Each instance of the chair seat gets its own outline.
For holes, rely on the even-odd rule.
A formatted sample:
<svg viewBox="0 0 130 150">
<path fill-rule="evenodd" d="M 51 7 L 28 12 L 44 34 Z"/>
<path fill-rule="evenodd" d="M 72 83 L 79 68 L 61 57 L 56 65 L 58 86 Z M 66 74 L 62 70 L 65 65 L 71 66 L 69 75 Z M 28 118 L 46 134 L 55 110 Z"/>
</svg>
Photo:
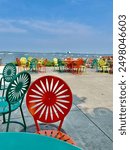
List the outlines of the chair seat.
<svg viewBox="0 0 130 150">
<path fill-rule="evenodd" d="M 36 133 L 48 136 L 59 139 L 60 140 L 67 142 L 71 144 L 76 145 L 75 141 L 68 135 L 60 131 L 56 130 L 43 130 L 36 132 Z"/>
<path fill-rule="evenodd" d="M 0 97 L 0 115 L 1 113 L 5 113 L 9 112 L 9 106 L 8 102 L 7 102 L 5 97 Z M 11 105 L 11 111 L 13 111 L 17 109 L 19 107 L 20 103 L 18 102 L 15 104 Z"/>
</svg>

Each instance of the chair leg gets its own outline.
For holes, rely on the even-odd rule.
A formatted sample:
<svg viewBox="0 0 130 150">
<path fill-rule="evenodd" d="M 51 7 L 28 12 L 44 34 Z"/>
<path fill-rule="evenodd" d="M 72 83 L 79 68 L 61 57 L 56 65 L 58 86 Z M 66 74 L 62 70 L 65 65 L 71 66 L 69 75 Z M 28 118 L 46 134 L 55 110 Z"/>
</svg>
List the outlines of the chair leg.
<svg viewBox="0 0 130 150">
<path fill-rule="evenodd" d="M 5 91 L 5 80 L 3 84 L 4 86 L 4 88 L 2 92 L 2 97 L 4 97 Z"/>
<path fill-rule="evenodd" d="M 3 123 L 6 123 L 5 113 L 4 115 L 3 113 Z"/>
<path fill-rule="evenodd" d="M 11 116 L 11 112 L 10 111 L 8 118 L 6 130 L 7 133 L 9 129 L 10 118 Z"/>
<path fill-rule="evenodd" d="M 4 97 L 5 89 L 3 89 L 2 96 L 3 97 Z"/>
<path fill-rule="evenodd" d="M 58 131 L 60 131 L 64 120 L 65 119 L 61 120 L 60 125 L 59 123 Z"/>
<path fill-rule="evenodd" d="M 26 124 L 24 116 L 21 105 L 20 108 L 20 109 L 23 121 L 24 125 L 24 129 L 26 132 Z"/>
</svg>

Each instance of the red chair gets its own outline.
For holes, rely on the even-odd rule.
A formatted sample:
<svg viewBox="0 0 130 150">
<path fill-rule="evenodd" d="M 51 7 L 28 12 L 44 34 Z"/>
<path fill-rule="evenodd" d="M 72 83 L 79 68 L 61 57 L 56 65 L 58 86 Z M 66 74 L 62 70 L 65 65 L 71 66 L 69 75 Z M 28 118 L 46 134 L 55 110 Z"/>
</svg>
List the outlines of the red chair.
<svg viewBox="0 0 130 150">
<path fill-rule="evenodd" d="M 73 67 L 73 58 L 69 57 L 67 59 L 66 57 L 64 61 L 65 63 L 65 70 L 68 71 L 72 71 Z"/>
<path fill-rule="evenodd" d="M 60 131 L 63 123 L 64 119 L 69 112 L 71 108 L 72 104 L 72 93 L 69 87 L 63 80 L 58 77 L 54 76 L 43 76 L 32 83 L 27 93 L 26 101 L 27 107 L 29 111 L 33 117 L 36 127 L 37 132 L 38 134 L 42 134 L 60 139 L 61 140 L 66 141 L 72 144 L 76 144 L 75 143 L 70 136 Z M 40 130 L 39 121 L 43 123 L 54 123 L 59 121 L 60 122 L 57 130 Z"/>
<path fill-rule="evenodd" d="M 16 58 L 16 62 L 18 67 L 18 73 L 21 72 L 21 66 L 22 68 L 21 63 L 19 58 Z"/>
</svg>

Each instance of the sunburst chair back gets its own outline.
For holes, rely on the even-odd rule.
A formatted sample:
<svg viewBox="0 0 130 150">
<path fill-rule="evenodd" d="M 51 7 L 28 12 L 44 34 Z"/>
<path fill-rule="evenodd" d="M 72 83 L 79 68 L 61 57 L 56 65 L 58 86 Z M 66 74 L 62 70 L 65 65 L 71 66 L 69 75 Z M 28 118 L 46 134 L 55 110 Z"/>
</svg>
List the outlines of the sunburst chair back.
<svg viewBox="0 0 130 150">
<path fill-rule="evenodd" d="M 16 67 L 13 63 L 10 63 L 6 64 L 3 70 L 1 79 L 0 80 L 0 90 L 2 90 L 2 95 L 3 97 L 6 89 L 7 89 L 8 85 L 13 79 L 16 75 Z"/>
</svg>

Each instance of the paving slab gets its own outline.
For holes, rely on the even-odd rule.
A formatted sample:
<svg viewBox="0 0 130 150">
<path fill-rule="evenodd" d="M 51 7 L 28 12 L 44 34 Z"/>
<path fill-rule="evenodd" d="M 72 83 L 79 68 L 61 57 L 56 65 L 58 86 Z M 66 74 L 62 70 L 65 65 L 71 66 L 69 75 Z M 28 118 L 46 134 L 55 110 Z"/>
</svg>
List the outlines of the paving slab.
<svg viewBox="0 0 130 150">
<path fill-rule="evenodd" d="M 67 117 L 64 123 L 63 127 L 68 134 L 73 137 L 73 139 L 77 142 L 78 146 L 85 150 L 112 150 L 112 141 L 96 126 L 79 110 L 77 109 L 78 110 L 74 109 L 76 110 L 71 110 L 71 111 Z"/>
<path fill-rule="evenodd" d="M 96 128 L 98 128 L 112 140 L 113 140 L 113 112 L 107 108 L 99 107 L 98 107 L 94 109 L 92 110 L 94 111 L 88 112 L 86 109 L 82 108 L 79 107 L 81 103 L 83 103 L 85 99 L 85 97 L 80 98 L 75 95 L 74 96 L 74 102 L 73 102 L 76 107 L 82 112 L 83 112 L 90 121 L 94 123 L 92 124 L 96 124 L 94 125 L 98 127 Z"/>
</svg>

